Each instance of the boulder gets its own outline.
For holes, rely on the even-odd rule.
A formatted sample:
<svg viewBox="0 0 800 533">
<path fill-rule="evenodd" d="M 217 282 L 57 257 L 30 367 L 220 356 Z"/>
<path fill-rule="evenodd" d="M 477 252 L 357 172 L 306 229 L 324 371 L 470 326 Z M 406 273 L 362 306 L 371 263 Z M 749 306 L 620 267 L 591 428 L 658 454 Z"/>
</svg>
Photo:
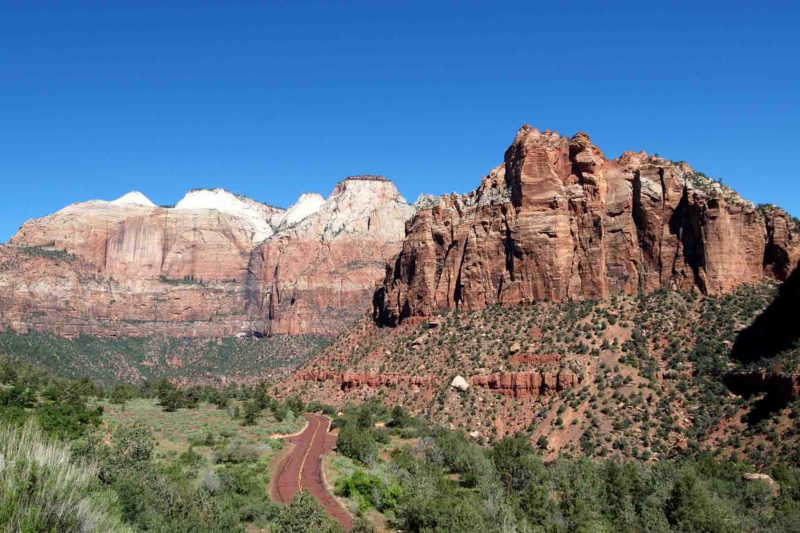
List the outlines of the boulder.
<svg viewBox="0 0 800 533">
<path fill-rule="evenodd" d="M 466 379 L 458 374 L 452 381 L 450 385 L 453 388 L 462 392 L 466 392 L 470 386 Z"/>
</svg>

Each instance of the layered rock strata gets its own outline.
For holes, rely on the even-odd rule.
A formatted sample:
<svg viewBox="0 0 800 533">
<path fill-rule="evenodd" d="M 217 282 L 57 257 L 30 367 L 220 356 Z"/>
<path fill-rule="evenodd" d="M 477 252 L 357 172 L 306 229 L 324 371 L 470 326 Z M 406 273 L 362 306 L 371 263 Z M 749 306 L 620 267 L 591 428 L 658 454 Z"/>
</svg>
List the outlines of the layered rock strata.
<svg viewBox="0 0 800 533">
<path fill-rule="evenodd" d="M 516 397 L 535 396 L 551 394 L 571 389 L 577 386 L 580 381 L 577 375 L 569 370 L 564 369 L 551 371 L 544 370 L 540 371 L 508 372 L 473 376 L 470 380 L 471 386 L 490 389 L 500 394 Z"/>
<path fill-rule="evenodd" d="M 378 176 L 360 176 L 346 179 L 338 184 L 329 198 L 311 215 L 294 225 L 277 233 L 254 249 L 247 268 L 246 293 L 248 311 L 262 318 L 266 332 L 294 334 L 308 332 L 333 335 L 368 310 L 375 286 L 385 270 L 386 261 L 398 252 L 403 239 L 405 223 L 413 216 L 414 208 L 405 201 L 391 182 Z"/>
<path fill-rule="evenodd" d="M 8 245 L 0 247 L 0 325 L 19 331 L 40 330 L 65 335 L 129 335 L 222 336 L 257 333 L 334 334 L 368 309 L 377 279 L 383 274 L 385 261 L 399 250 L 405 223 L 415 211 L 385 178 L 358 176 L 341 181 L 327 200 L 316 194 L 305 194 L 286 211 L 220 189 L 191 191 L 173 207 L 158 207 L 136 191 L 111 202 L 97 200 L 71 205 L 54 214 L 25 223 Z"/>
<path fill-rule="evenodd" d="M 420 198 L 416 217 L 408 225 L 401 252 L 389 264 L 383 284 L 374 295 L 374 316 L 380 324 L 396 324 L 403 319 L 430 316 L 435 309 L 454 308 L 477 310 L 496 304 L 512 304 L 544 299 L 601 298 L 620 293 L 633 294 L 667 288 L 717 293 L 767 277 L 784 280 L 800 255 L 800 245 L 794 220 L 778 208 L 757 208 L 731 190 L 695 172 L 687 165 L 628 151 L 615 160 L 607 159 L 583 132 L 568 138 L 526 126 L 520 129 L 505 155 L 505 162 L 491 171 L 472 194 Z"/>
</svg>

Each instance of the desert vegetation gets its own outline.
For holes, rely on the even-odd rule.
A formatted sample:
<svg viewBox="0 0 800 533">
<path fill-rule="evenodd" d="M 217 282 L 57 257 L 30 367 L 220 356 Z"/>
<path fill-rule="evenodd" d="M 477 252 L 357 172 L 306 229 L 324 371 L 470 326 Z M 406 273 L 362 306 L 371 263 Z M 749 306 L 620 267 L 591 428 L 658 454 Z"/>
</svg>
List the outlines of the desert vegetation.
<svg viewBox="0 0 800 533">
<path fill-rule="evenodd" d="M 540 452 L 525 436 L 505 437 L 484 448 L 462 432 L 433 427 L 372 402 L 348 409 L 337 424 L 360 435 L 337 449 L 338 455 L 328 460 L 328 473 L 334 477 L 337 494 L 346 500 L 353 511 L 406 531 L 675 531 L 714 532 L 794 530 L 800 518 L 800 470 L 776 462 L 769 470 L 780 489 L 766 481 L 743 481 L 753 466 L 703 454 L 651 462 L 628 459 L 590 459 L 565 456 L 545 463 Z"/>
<path fill-rule="evenodd" d="M 769 412 L 761 409 L 763 393 L 745 397 L 733 395 L 724 382 L 727 375 L 738 372 L 765 371 L 790 375 L 798 371 L 797 346 L 765 358 L 745 362 L 731 354 L 738 337 L 770 303 L 776 295 L 776 285 L 770 282 L 741 286 L 727 294 L 706 296 L 697 293 L 662 290 L 643 296 L 618 295 L 602 301 L 538 302 L 507 307 L 495 306 L 476 312 L 450 311 L 440 313 L 424 323 L 412 323 L 393 328 L 375 328 L 367 321 L 347 331 L 302 368 L 312 370 L 430 376 L 432 387 L 361 387 L 344 394 L 323 382 L 302 382 L 290 390 L 313 399 L 377 399 L 389 404 L 402 404 L 434 423 L 476 435 L 476 442 L 489 444 L 509 434 L 523 434 L 551 460 L 564 453 L 588 457 L 654 461 L 707 450 L 717 456 L 751 461 L 763 466 L 780 457 L 798 465 L 797 402 L 774 406 Z M 449 386 L 454 377 L 530 371 L 555 373 L 566 369 L 578 377 L 578 385 L 566 390 L 512 397 L 478 386 L 461 393 Z"/>
<path fill-rule="evenodd" d="M 134 386 L 121 383 L 106 389 L 86 379 L 72 380 L 59 377 L 39 368 L 7 359 L 0 362 L 0 528 L 5 531 L 161 531 L 165 532 L 244 531 L 247 526 L 285 531 L 338 531 L 338 525 L 326 517 L 323 509 L 305 493 L 298 496 L 297 501 L 285 507 L 272 502 L 267 495 L 268 465 L 283 445 L 273 434 L 301 429 L 305 404 L 294 399 L 283 403 L 264 395 L 265 385 L 180 388 L 164 382 Z"/>
<path fill-rule="evenodd" d="M 70 339 L 47 333 L 32 332 L 22 335 L 6 330 L 0 332 L 0 354 L 44 367 L 68 377 L 87 377 L 98 383 L 109 385 L 119 382 L 136 383 L 164 378 L 187 383 L 218 383 L 223 379 L 253 383 L 261 379 L 276 379 L 284 376 L 328 341 L 322 336 L 275 336 L 271 338 L 226 338 L 218 339 L 196 338 L 182 338 L 163 336 L 107 338 L 83 335 Z"/>
</svg>

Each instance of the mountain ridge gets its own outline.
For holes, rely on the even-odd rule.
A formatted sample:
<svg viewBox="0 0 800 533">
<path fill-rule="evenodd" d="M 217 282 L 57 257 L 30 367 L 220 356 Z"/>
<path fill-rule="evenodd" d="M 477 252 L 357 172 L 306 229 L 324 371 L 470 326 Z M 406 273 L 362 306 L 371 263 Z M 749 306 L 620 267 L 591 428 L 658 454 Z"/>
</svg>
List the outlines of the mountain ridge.
<svg viewBox="0 0 800 533">
<path fill-rule="evenodd" d="M 385 177 L 375 175 L 350 176 L 340 181 L 327 198 L 309 192 L 286 210 L 220 189 L 194 189 L 172 208 L 157 207 L 136 190 L 116 200 L 79 202 L 45 217 L 26 222 L 3 250 L 5 271 L 0 273 L 0 323 L 19 331 L 33 329 L 71 336 L 83 333 L 103 335 L 151 333 L 216 337 L 250 333 L 337 334 L 371 305 L 377 322 L 396 325 L 404 320 L 423 320 L 439 309 L 475 310 L 498 303 L 506 305 L 543 299 L 601 298 L 667 287 L 711 293 L 726 292 L 743 283 L 786 279 L 800 256 L 797 222 L 777 207 L 757 207 L 682 162 L 672 162 L 641 152 L 627 152 L 608 160 L 582 131 L 569 138 L 527 126 L 520 128 L 504 156 L 504 163 L 492 169 L 471 193 L 421 197 L 411 206 Z"/>
<path fill-rule="evenodd" d="M 800 240 L 794 219 L 780 209 L 758 209 L 732 190 L 692 170 L 688 163 L 675 163 L 640 152 L 625 152 L 617 159 L 607 160 L 584 132 L 570 138 L 524 125 L 506 152 L 504 164 L 494 168 L 471 194 L 421 198 L 400 255 L 390 264 L 384 282 L 375 297 L 375 319 L 384 324 L 396 324 L 407 317 L 428 317 L 435 309 L 456 308 L 475 310 L 495 303 L 511 304 L 539 299 L 602 298 L 619 293 L 649 292 L 664 286 L 685 290 L 695 287 L 704 293 L 728 291 L 737 285 L 770 277 L 784 281 L 800 257 Z"/>
<path fill-rule="evenodd" d="M 5 258 L 0 276 L 0 323 L 16 331 L 39 330 L 65 335 L 153 335 L 221 337 L 254 333 L 334 334 L 350 316 L 368 306 L 376 279 L 382 274 L 384 261 L 396 251 L 406 219 L 414 212 L 389 181 L 343 179 L 326 200 L 314 193 L 301 196 L 287 211 L 219 189 L 199 189 L 190 191 L 172 208 L 156 207 L 140 193 L 132 192 L 113 202 L 94 200 L 72 204 L 49 216 L 27 222 L 0 252 Z M 328 217 L 336 221 L 336 230 L 347 233 L 350 248 L 372 262 L 352 266 L 344 251 L 317 274 L 323 278 L 333 271 L 337 280 L 353 275 L 351 283 L 328 287 L 320 280 L 315 285 L 332 297 L 321 317 L 307 310 L 301 324 L 268 311 L 248 299 L 254 291 L 269 292 L 272 288 L 261 288 L 251 269 L 252 256 L 266 240 L 299 243 L 308 254 L 327 245 L 318 229 L 326 226 Z M 291 266 L 284 264 L 280 290 L 289 291 L 308 277 L 304 261 Z M 282 306 L 293 317 L 292 306 Z M 379 214 L 385 208 L 390 216 Z"/>
</svg>

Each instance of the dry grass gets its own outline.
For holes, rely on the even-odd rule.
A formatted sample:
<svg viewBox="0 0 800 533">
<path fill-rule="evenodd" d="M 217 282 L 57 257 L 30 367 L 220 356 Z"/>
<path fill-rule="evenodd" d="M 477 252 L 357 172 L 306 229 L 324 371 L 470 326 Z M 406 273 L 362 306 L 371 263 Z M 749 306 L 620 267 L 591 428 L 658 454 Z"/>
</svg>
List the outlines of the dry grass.
<svg viewBox="0 0 800 533">
<path fill-rule="evenodd" d="M 97 471 L 93 465 L 79 464 L 72 460 L 67 446 L 45 438 L 35 425 L 30 423 L 22 428 L 0 426 L 0 526 L 4 531 L 113 532 L 131 531 L 117 519 L 114 496 L 97 488 Z"/>
<path fill-rule="evenodd" d="M 305 425 L 304 417 L 290 415 L 280 423 L 269 412 L 264 412 L 254 426 L 242 426 L 239 419 L 232 418 L 228 411 L 209 404 L 202 404 L 194 409 L 180 409 L 174 412 L 163 412 L 156 399 L 135 399 L 122 406 L 103 402 L 104 412 L 104 426 L 109 430 L 119 425 L 129 425 L 134 422 L 141 421 L 147 424 L 152 430 L 156 439 L 156 452 L 159 457 L 169 460 L 192 448 L 196 452 L 210 459 L 213 449 L 208 444 L 208 435 L 212 437 L 213 441 L 228 440 L 257 445 L 262 452 L 262 457 L 270 456 L 283 444 L 269 437 L 274 434 L 294 433 Z M 236 402 L 232 402 L 231 409 L 237 406 Z"/>
</svg>

